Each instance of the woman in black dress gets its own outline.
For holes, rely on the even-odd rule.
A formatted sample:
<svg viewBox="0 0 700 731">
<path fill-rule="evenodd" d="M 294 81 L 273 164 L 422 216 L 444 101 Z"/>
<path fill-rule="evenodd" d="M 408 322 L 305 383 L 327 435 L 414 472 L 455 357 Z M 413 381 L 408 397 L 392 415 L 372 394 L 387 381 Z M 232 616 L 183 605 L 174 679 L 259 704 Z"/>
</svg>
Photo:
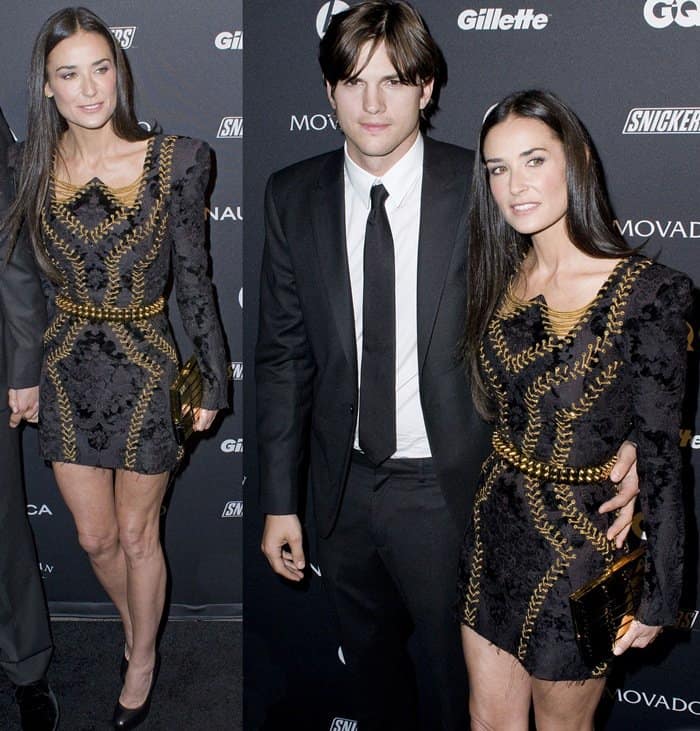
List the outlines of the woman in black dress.
<svg viewBox="0 0 700 731">
<path fill-rule="evenodd" d="M 599 574 L 621 554 L 606 536 L 611 518 L 598 509 L 615 491 L 608 478 L 617 444 L 627 438 L 638 444 L 638 471 L 648 544 L 642 602 L 626 634 L 616 642 L 615 654 L 651 643 L 662 627 L 676 622 L 682 575 L 683 527 L 678 437 L 686 358 L 686 328 L 683 315 L 689 305 L 691 280 L 630 250 L 613 224 L 592 142 L 577 117 L 553 94 L 531 90 L 510 95 L 487 114 L 482 130 L 474 177 L 469 260 L 469 303 L 465 355 L 470 367 L 474 399 L 483 415 L 495 422 L 493 452 L 484 465 L 463 552 L 460 576 L 460 607 L 473 727 L 526 731 L 532 701 L 539 730 L 593 729 L 593 715 L 603 690 L 608 663 L 591 668 L 582 661 L 576 643 L 567 596 Z M 540 478 L 545 464 L 551 473 Z"/>
<path fill-rule="evenodd" d="M 166 282 L 172 270 L 183 324 L 192 341 L 203 377 L 203 400 L 195 429 L 206 430 L 227 400 L 225 352 L 209 277 L 205 238 L 204 197 L 209 178 L 210 151 L 206 143 L 192 139 L 148 134 L 137 123 L 132 104 L 132 83 L 124 55 L 105 24 L 87 9 L 64 9 L 48 19 L 37 37 L 32 60 L 28 139 L 17 162 L 18 198 L 9 220 L 16 228 L 25 221 L 44 272 L 50 319 L 46 334 L 40 396 L 40 442 L 43 456 L 52 462 L 57 484 L 75 520 L 80 543 L 89 555 L 94 571 L 120 613 L 125 631 L 124 683 L 113 718 L 116 728 L 132 728 L 145 718 L 157 669 L 156 634 L 163 610 L 166 573 L 159 537 L 159 514 L 169 476 L 181 456 L 170 421 L 168 388 L 178 372 L 178 361 L 165 309 Z"/>
</svg>

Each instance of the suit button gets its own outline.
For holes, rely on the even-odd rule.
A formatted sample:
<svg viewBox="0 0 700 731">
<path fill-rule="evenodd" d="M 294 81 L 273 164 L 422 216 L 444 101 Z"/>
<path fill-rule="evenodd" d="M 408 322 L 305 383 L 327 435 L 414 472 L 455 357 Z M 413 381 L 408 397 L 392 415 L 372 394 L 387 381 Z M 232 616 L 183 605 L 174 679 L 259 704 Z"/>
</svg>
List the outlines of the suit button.
<svg viewBox="0 0 700 731">
<path fill-rule="evenodd" d="M 350 405 L 349 408 L 349 413 L 352 414 L 353 414 L 355 409 L 354 410 L 354 405 Z"/>
</svg>

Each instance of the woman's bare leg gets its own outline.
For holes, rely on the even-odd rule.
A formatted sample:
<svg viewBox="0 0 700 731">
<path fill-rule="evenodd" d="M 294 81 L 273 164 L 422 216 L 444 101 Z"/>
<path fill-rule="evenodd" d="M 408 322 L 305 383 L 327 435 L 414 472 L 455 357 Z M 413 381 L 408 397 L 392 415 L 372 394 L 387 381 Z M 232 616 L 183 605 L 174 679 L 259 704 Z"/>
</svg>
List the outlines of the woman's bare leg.
<svg viewBox="0 0 700 731">
<path fill-rule="evenodd" d="M 55 478 L 63 498 L 75 521 L 79 543 L 89 557 L 94 573 L 119 612 L 124 628 L 127 652 L 131 649 L 133 638 L 132 624 L 127 601 L 127 571 L 125 557 L 120 544 L 114 493 L 114 475 L 112 470 L 82 465 L 54 462 L 53 469 Z"/>
<path fill-rule="evenodd" d="M 593 721 L 595 712 L 605 686 L 605 679 L 590 679 L 582 682 L 564 681 L 553 682 L 532 678 L 532 692 L 535 711 L 536 724 L 538 731 L 593 731 Z"/>
<path fill-rule="evenodd" d="M 155 658 L 156 636 L 162 615 L 165 595 L 166 571 L 160 540 L 160 512 L 169 477 L 167 471 L 153 476 L 117 469 L 115 484 L 115 498 L 119 540 L 126 558 L 126 577 L 128 608 L 133 630 L 129 667 L 119 701 L 126 708 L 136 708 L 145 701 L 150 687 Z"/>
<path fill-rule="evenodd" d="M 462 626 L 462 644 L 468 671 L 470 692 L 469 701 L 472 731 L 528 731 L 528 721 L 531 696 L 531 678 L 515 657 L 493 645 L 468 627 Z"/>
</svg>

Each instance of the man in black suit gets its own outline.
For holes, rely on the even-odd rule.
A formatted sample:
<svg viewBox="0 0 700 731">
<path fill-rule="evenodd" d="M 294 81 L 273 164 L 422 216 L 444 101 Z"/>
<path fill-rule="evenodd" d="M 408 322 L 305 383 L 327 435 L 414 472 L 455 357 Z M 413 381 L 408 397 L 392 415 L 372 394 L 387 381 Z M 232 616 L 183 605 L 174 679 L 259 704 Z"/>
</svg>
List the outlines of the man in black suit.
<svg viewBox="0 0 700 731">
<path fill-rule="evenodd" d="M 257 412 L 262 507 L 266 514 L 262 549 L 275 572 L 289 579 L 300 581 L 305 565 L 297 501 L 309 464 L 322 574 L 339 620 L 344 658 L 353 676 L 360 729 L 412 729 L 418 727 L 414 674 L 404 646 L 409 631 L 414 630 L 433 685 L 425 693 L 435 699 L 423 716 L 431 729 L 468 729 L 466 680 L 454 607 L 459 546 L 488 442 L 488 431 L 476 415 L 458 353 L 465 309 L 467 202 L 474 156 L 471 151 L 431 140 L 423 134 L 445 78 L 444 59 L 419 15 L 405 3 L 370 0 L 334 17 L 320 45 L 320 60 L 328 95 L 346 139 L 345 148 L 294 165 L 271 176 L 265 197 L 266 237 L 261 280 L 259 337 L 256 356 Z"/>
<path fill-rule="evenodd" d="M 36 422 L 38 411 L 38 388 L 42 337 L 45 320 L 44 300 L 28 241 L 20 238 L 9 253 L 9 243 L 4 237 L 0 242 L 0 473 L 2 477 L 0 492 L 0 664 L 16 687 L 16 697 L 20 708 L 22 727 L 25 731 L 50 731 L 58 727 L 58 705 L 45 677 L 52 652 L 52 646 L 44 595 L 32 536 L 26 515 L 26 502 L 22 485 L 18 427 L 22 419 Z M 0 217 L 5 213 L 11 199 L 13 185 L 8 171 L 7 156 L 12 140 L 10 131 L 0 111 Z"/>
</svg>

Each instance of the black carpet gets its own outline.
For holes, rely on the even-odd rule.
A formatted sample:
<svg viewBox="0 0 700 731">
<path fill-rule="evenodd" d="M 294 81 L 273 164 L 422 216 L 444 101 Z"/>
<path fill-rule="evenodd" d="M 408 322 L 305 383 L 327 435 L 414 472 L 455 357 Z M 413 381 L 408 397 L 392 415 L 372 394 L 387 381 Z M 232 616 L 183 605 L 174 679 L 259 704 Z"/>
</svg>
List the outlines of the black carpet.
<svg viewBox="0 0 700 731">
<path fill-rule="evenodd" d="M 187 621 L 169 621 L 160 644 L 162 663 L 148 719 L 138 728 L 148 731 L 241 731 L 242 677 L 241 662 L 242 624 L 237 621 Z M 120 623 L 113 621 L 53 621 L 52 627 L 56 649 L 49 673 L 50 682 L 59 699 L 61 710 L 60 731 L 105 731 L 111 728 L 110 718 L 120 691 L 119 663 L 124 644 Z M 20 727 L 12 688 L 5 676 L 0 674 L 0 731 L 18 731 Z"/>
</svg>

